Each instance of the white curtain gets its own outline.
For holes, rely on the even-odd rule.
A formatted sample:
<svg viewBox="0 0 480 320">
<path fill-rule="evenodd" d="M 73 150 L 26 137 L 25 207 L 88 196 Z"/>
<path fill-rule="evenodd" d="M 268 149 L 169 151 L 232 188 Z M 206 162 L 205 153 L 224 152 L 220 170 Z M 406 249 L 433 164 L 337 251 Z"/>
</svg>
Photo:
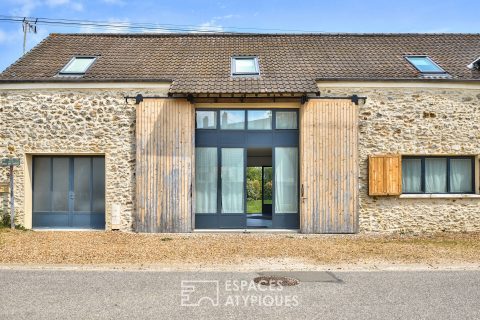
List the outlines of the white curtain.
<svg viewBox="0 0 480 320">
<path fill-rule="evenodd" d="M 410 193 L 418 193 L 422 192 L 421 187 L 421 159 L 403 159 L 402 164 L 402 182 L 403 192 Z"/>
<path fill-rule="evenodd" d="M 222 162 L 221 172 L 222 200 L 222 213 L 244 213 L 244 148 L 222 148 L 221 152 Z"/>
<path fill-rule="evenodd" d="M 275 149 L 275 213 L 298 213 L 298 149 L 296 148 L 279 147 Z"/>
<path fill-rule="evenodd" d="M 217 209 L 217 148 L 196 148 L 195 169 L 195 208 L 196 213 L 216 213 Z"/>
<path fill-rule="evenodd" d="M 288 111 L 277 111 L 276 114 L 276 129 L 297 129 L 297 114 L 296 112 Z"/>
<path fill-rule="evenodd" d="M 425 193 L 447 193 L 447 160 L 444 158 L 426 158 L 425 161 Z"/>
<path fill-rule="evenodd" d="M 472 163 L 470 159 L 450 159 L 450 191 L 458 193 L 468 192 L 472 192 Z"/>
</svg>

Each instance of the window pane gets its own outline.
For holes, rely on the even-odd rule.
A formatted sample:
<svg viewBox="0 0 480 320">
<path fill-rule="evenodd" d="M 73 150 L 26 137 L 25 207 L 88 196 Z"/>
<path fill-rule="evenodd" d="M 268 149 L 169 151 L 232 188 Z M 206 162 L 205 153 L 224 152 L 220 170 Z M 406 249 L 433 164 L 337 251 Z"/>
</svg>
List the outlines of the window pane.
<svg viewBox="0 0 480 320">
<path fill-rule="evenodd" d="M 256 63 L 255 58 L 234 58 L 234 64 L 235 68 L 234 73 L 258 73 L 257 67 Z"/>
<path fill-rule="evenodd" d="M 196 111 L 196 128 L 199 129 L 216 129 L 216 112 L 214 111 Z"/>
<path fill-rule="evenodd" d="M 105 158 L 101 157 L 93 157 L 93 181 L 92 202 L 93 212 L 101 213 L 105 213 Z"/>
<path fill-rule="evenodd" d="M 467 192 L 472 192 L 472 161 L 469 159 L 450 159 L 450 192 L 460 193 Z"/>
<path fill-rule="evenodd" d="M 223 148 L 221 152 L 222 161 L 221 172 L 222 213 L 244 213 L 244 148 Z"/>
<path fill-rule="evenodd" d="M 419 71 L 427 73 L 430 72 L 444 72 L 444 70 L 439 67 L 428 58 L 426 57 L 408 57 L 408 59 Z"/>
<path fill-rule="evenodd" d="M 253 130 L 271 130 L 272 128 L 272 111 L 268 110 L 260 110 L 250 111 L 249 109 L 248 114 L 248 129 Z"/>
<path fill-rule="evenodd" d="M 94 61 L 94 58 L 84 58 L 76 57 L 78 58 L 73 58 L 75 59 L 60 72 L 64 73 L 85 73 L 86 71 Z"/>
<path fill-rule="evenodd" d="M 402 159 L 402 191 L 406 193 L 422 193 L 421 184 L 421 159 Z"/>
<path fill-rule="evenodd" d="M 447 160 L 444 158 L 425 158 L 425 193 L 447 193 Z"/>
<path fill-rule="evenodd" d="M 276 113 L 276 129 L 297 129 L 297 114 L 296 112 L 278 111 Z"/>
<path fill-rule="evenodd" d="M 277 147 L 275 150 L 275 197 L 275 213 L 279 214 L 284 213 L 298 213 L 298 152 L 297 148 L 287 148 Z"/>
<path fill-rule="evenodd" d="M 68 211 L 68 203 L 69 181 L 69 158 L 53 158 L 53 190 L 52 197 L 53 195 L 52 204 L 52 212 L 58 211 L 62 212 Z"/>
<path fill-rule="evenodd" d="M 75 195 L 74 204 L 74 211 L 90 212 L 90 188 L 91 166 L 91 158 L 78 157 L 74 159 L 74 191 Z"/>
<path fill-rule="evenodd" d="M 217 148 L 196 148 L 195 161 L 195 205 L 196 213 L 217 213 L 217 162 Z"/>
<path fill-rule="evenodd" d="M 34 197 L 33 202 L 33 211 L 38 212 L 51 212 L 51 158 L 47 157 L 39 157 L 34 159 L 34 180 L 33 191 Z"/>
<path fill-rule="evenodd" d="M 221 119 L 221 129 L 235 130 L 241 130 L 245 129 L 245 111 L 243 110 L 222 110 L 220 115 Z"/>
</svg>

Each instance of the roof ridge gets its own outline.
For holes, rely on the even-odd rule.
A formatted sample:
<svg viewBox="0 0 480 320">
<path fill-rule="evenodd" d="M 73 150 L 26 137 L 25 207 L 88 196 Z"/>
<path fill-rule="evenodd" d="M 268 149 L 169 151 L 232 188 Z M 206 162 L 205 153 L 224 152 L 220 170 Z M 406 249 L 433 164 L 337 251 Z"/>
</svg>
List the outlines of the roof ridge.
<svg viewBox="0 0 480 320">
<path fill-rule="evenodd" d="M 480 36 L 480 33 L 399 33 L 370 33 L 326 32 L 298 33 L 248 33 L 226 32 L 191 32 L 157 33 L 153 32 L 149 33 L 145 33 L 51 33 L 52 36 L 89 36 L 96 37 L 94 36 L 111 37 L 203 37 L 207 36 L 209 37 L 213 36 L 218 37 L 246 37 L 244 36 L 255 37 L 298 36 L 352 36 L 356 37 L 369 36 L 387 37 L 392 36 L 396 37 L 401 36 Z"/>
</svg>

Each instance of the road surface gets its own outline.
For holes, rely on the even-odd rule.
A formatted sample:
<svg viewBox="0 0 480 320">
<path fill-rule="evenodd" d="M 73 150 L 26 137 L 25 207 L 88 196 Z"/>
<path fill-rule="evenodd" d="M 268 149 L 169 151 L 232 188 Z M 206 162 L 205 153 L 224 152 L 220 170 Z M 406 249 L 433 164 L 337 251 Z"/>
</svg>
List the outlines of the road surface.
<svg viewBox="0 0 480 320">
<path fill-rule="evenodd" d="M 287 274 L 302 279 L 299 285 L 288 287 L 270 287 L 260 286 L 251 281 L 258 273 L 126 271 L 43 270 L 9 269 L 2 268 L 0 272 L 0 319 L 183 319 L 390 319 L 480 319 L 480 271 L 420 271 L 322 272 L 303 274 Z"/>
</svg>

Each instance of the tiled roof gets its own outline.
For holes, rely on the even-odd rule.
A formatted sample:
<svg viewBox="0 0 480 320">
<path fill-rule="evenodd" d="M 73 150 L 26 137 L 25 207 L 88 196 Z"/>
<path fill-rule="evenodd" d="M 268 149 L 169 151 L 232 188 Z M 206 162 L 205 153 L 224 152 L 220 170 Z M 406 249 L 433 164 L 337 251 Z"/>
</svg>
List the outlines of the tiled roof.
<svg viewBox="0 0 480 320">
<path fill-rule="evenodd" d="M 167 80 L 172 81 L 170 93 L 294 93 L 317 92 L 316 80 L 414 80 L 433 81 L 424 77 L 403 58 L 406 54 L 428 55 L 452 77 L 446 81 L 480 81 L 480 71 L 467 69 L 467 65 L 480 56 L 480 34 L 52 34 L 0 75 L 0 81 L 156 81 Z M 249 55 L 258 56 L 261 73 L 260 77 L 231 77 L 230 58 L 239 55 Z M 98 55 L 98 59 L 82 78 L 67 78 L 56 75 L 74 55 Z"/>
</svg>

